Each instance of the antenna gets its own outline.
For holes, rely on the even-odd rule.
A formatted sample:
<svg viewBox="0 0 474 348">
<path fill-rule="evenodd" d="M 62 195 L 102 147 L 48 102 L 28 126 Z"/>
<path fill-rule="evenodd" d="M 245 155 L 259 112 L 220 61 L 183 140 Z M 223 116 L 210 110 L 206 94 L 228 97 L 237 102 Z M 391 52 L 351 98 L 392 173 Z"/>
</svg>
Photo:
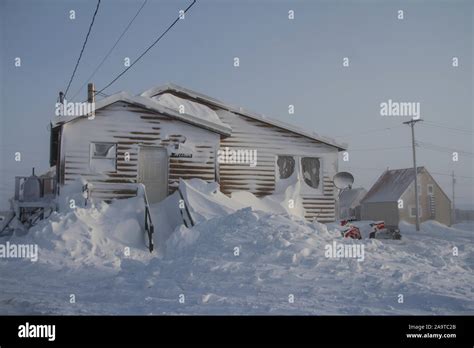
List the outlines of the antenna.
<svg viewBox="0 0 474 348">
<path fill-rule="evenodd" d="M 335 187 L 339 189 L 339 190 L 343 190 L 349 188 L 350 190 L 354 181 L 354 178 L 352 174 L 348 172 L 339 172 L 334 175 L 333 180 Z"/>
</svg>

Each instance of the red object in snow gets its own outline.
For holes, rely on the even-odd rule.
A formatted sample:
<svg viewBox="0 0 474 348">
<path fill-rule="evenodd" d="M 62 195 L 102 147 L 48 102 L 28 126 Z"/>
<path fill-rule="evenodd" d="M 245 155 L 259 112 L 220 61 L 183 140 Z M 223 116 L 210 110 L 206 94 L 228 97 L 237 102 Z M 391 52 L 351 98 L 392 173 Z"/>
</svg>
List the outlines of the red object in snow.
<svg viewBox="0 0 474 348">
<path fill-rule="evenodd" d="M 375 222 L 370 224 L 371 227 L 375 227 L 376 230 L 380 230 L 385 228 L 385 224 L 384 221 L 377 221 Z"/>
<path fill-rule="evenodd" d="M 362 239 L 362 237 L 359 228 L 351 225 L 346 230 L 342 231 L 344 238 L 361 239 Z"/>
</svg>

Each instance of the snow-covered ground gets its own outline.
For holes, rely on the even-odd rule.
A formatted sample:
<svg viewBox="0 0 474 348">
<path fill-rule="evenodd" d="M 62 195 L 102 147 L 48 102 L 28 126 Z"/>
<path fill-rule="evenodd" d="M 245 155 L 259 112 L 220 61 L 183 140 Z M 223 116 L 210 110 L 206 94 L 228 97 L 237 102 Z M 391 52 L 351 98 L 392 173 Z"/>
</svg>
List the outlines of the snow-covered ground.
<svg viewBox="0 0 474 348">
<path fill-rule="evenodd" d="M 157 251 L 151 254 L 144 248 L 143 223 L 143 204 L 140 198 L 117 201 L 110 205 L 99 203 L 55 213 L 47 220 L 41 222 L 25 234 L 0 239 L 0 243 L 38 244 L 39 250 L 37 263 L 26 259 L 0 259 L 0 314 L 317 314 L 474 314 L 473 237 L 474 225 L 466 223 L 451 228 L 432 222 L 423 223 L 419 233 L 409 224 L 401 224 L 402 240 L 343 239 L 333 225 L 312 224 L 290 215 L 271 198 L 261 201 L 246 194 L 237 194 L 230 199 L 219 192 L 216 185 L 196 182 L 180 184 L 197 225 L 189 229 L 180 224 L 179 197 L 175 194 L 151 208 L 156 230 Z M 363 260 L 355 258 L 327 258 L 326 248 L 335 242 L 339 245 L 361 244 L 364 248 Z M 367 222 L 361 222 L 362 229 L 367 227 Z M 70 303 L 73 294 L 76 303 Z"/>
</svg>

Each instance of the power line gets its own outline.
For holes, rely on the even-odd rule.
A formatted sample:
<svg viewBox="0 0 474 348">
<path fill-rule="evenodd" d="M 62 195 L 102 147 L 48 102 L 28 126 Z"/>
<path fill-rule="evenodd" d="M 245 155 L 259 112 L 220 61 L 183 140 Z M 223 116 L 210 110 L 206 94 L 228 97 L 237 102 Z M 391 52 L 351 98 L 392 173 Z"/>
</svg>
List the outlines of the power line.
<svg viewBox="0 0 474 348">
<path fill-rule="evenodd" d="M 429 120 L 425 120 L 425 122 L 431 125 L 432 125 L 436 126 L 450 129 L 455 130 L 467 132 L 471 132 L 471 133 L 473 132 L 466 129 L 461 128 L 453 127 L 450 125 L 439 123 Z"/>
<path fill-rule="evenodd" d="M 130 21 L 123 31 L 114 44 L 109 50 L 102 60 L 84 83 L 77 91 L 72 98 L 73 100 L 93 77 L 104 63 L 118 44 L 119 42 L 131 26 L 142 10 L 146 4 L 148 0 L 145 0 L 141 6 Z"/>
<path fill-rule="evenodd" d="M 364 167 L 357 167 L 349 165 L 345 166 L 342 162 L 341 167 L 346 167 L 343 169 L 351 169 L 362 170 L 377 171 L 382 172 L 386 170 L 388 168 L 384 168 Z M 450 173 L 445 173 L 433 171 L 430 170 L 429 173 L 431 174 L 438 175 L 447 176 L 451 177 L 453 175 Z M 458 178 L 474 179 L 474 177 L 472 176 L 458 175 L 455 176 Z"/>
<path fill-rule="evenodd" d="M 351 135 L 358 135 L 363 134 L 372 133 L 380 131 L 390 130 L 403 127 L 400 125 L 397 126 L 380 128 L 376 129 L 366 130 L 360 132 L 356 132 L 348 133 L 341 135 L 339 135 L 333 136 L 337 138 L 344 137 Z"/>
<path fill-rule="evenodd" d="M 472 152 L 452 148 L 448 147 L 441 146 L 436 144 L 429 143 L 427 142 L 419 141 L 418 144 L 425 148 L 434 150 L 438 151 L 442 151 L 457 152 L 466 154 L 470 155 L 474 155 L 474 153 Z"/>
<path fill-rule="evenodd" d="M 422 149 L 434 151 L 439 152 L 449 153 L 452 152 L 459 152 L 467 156 L 467 157 L 471 157 L 473 154 L 469 152 L 459 151 L 461 150 L 446 149 L 442 149 L 426 146 L 421 146 Z"/>
<path fill-rule="evenodd" d="M 412 147 L 407 145 L 407 146 L 389 147 L 370 148 L 358 149 L 348 149 L 348 152 L 357 151 L 381 151 L 399 149 L 408 148 Z"/>
<path fill-rule="evenodd" d="M 160 36 L 141 54 L 134 62 L 109 83 L 104 87 L 95 94 L 97 94 L 103 91 L 109 87 L 122 76 L 130 69 L 153 47 L 169 32 L 180 19 L 182 14 L 183 16 L 196 2 L 196 0 L 193 0 L 193 2 L 176 18 Z"/>
<path fill-rule="evenodd" d="M 431 171 L 428 173 L 436 175 L 449 176 L 450 176 L 451 178 L 452 174 L 445 173 L 433 172 Z M 474 177 L 469 176 L 457 175 L 456 174 L 456 178 L 463 178 L 470 179 L 474 179 Z"/>
<path fill-rule="evenodd" d="M 361 167 L 347 166 L 343 169 L 347 169 L 364 170 L 375 171 L 382 172 L 386 170 L 388 168 L 379 168 L 365 167 Z M 447 176 L 451 177 L 453 175 L 448 173 L 435 172 L 430 170 L 429 173 L 435 175 Z M 474 177 L 470 176 L 458 175 L 456 175 L 457 178 L 474 179 Z M 341 167 L 345 167 L 343 166 L 341 165 Z"/>
<path fill-rule="evenodd" d="M 347 169 L 365 170 L 373 171 L 377 171 L 380 172 L 386 170 L 384 169 L 376 168 L 372 168 L 366 167 L 368 168 L 357 167 L 351 166 L 347 166 Z M 341 166 L 342 168 L 342 165 Z"/>
<path fill-rule="evenodd" d="M 397 125 L 399 126 L 388 127 L 378 128 L 376 129 L 364 130 L 360 132 L 353 132 L 334 136 L 335 138 L 339 138 L 348 136 L 353 135 L 358 135 L 378 132 L 381 131 L 385 131 L 389 130 L 396 129 L 403 127 L 402 125 Z M 470 131 L 470 130 L 451 127 L 433 122 L 424 120 L 427 124 L 423 124 L 430 127 L 440 128 L 454 131 L 461 132 L 467 134 L 474 134 L 474 132 Z"/>
<path fill-rule="evenodd" d="M 428 121 L 424 121 L 428 123 L 426 125 L 430 127 L 434 127 L 438 128 L 445 129 L 471 135 L 473 134 L 473 132 L 467 129 L 459 129 L 461 128 L 450 127 L 432 122 Z"/>
<path fill-rule="evenodd" d="M 96 8 L 90 25 L 84 42 L 78 59 L 77 61 L 71 77 L 69 81 L 68 85 L 64 94 L 64 98 L 65 98 L 67 94 L 74 77 L 80 61 L 84 50 L 88 40 L 91 30 L 95 20 L 96 15 L 98 11 L 101 0 L 98 0 Z"/>
</svg>

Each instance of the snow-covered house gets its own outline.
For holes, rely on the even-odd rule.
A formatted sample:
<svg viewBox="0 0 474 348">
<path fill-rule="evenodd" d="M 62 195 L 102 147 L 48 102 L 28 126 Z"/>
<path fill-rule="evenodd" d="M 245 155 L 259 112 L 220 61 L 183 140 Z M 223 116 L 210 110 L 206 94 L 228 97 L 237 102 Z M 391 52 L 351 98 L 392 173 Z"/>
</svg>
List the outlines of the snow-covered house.
<svg viewBox="0 0 474 348">
<path fill-rule="evenodd" d="M 407 168 L 405 169 L 387 170 L 383 173 L 361 201 L 361 218 L 364 220 L 384 220 L 387 226 L 397 226 L 400 221 L 406 221 L 414 224 L 416 221 L 416 210 L 414 176 L 414 168 Z M 417 167 L 417 174 L 420 222 L 428 220 L 435 220 L 446 225 L 451 225 L 451 201 L 425 167 Z"/>
<path fill-rule="evenodd" d="M 160 201 L 175 190 L 180 179 L 199 178 L 209 182 L 216 181 L 220 184 L 221 191 L 227 194 L 237 191 L 249 191 L 260 197 L 286 191 L 289 187 L 297 193 L 308 220 L 317 217 L 321 222 L 334 221 L 336 198 L 332 178 L 338 169 L 338 153 L 347 147 L 332 140 L 281 122 L 224 103 L 210 97 L 173 84 L 151 89 L 137 96 L 121 92 L 97 101 L 94 116 L 86 114 L 75 117 L 58 116 L 52 126 L 51 137 L 50 165 L 55 166 L 59 185 L 65 185 L 81 177 L 91 184 L 93 197 L 108 200 L 133 196 L 136 192 L 130 189 L 130 183 L 144 183 L 150 203 Z"/>
</svg>

